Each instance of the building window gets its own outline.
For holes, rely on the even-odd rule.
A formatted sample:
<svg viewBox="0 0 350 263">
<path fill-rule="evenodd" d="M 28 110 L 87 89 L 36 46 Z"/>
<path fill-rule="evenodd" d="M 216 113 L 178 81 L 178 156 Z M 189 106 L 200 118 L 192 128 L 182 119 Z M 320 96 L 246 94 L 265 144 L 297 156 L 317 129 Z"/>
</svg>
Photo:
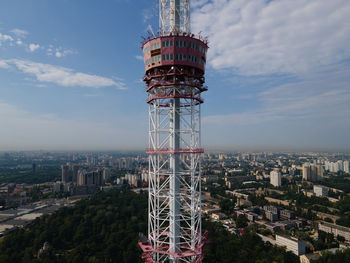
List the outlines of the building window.
<svg viewBox="0 0 350 263">
<path fill-rule="evenodd" d="M 144 49 L 143 53 L 146 54 L 150 51 L 150 46 L 148 46 Z"/>
<path fill-rule="evenodd" d="M 156 43 L 151 44 L 151 50 L 152 50 L 160 48 L 160 42 L 156 42 Z"/>
<path fill-rule="evenodd" d="M 162 57 L 163 60 L 173 60 L 173 54 L 163 54 Z"/>
<path fill-rule="evenodd" d="M 186 47 L 186 41 L 178 40 L 175 41 L 175 46 L 178 47 Z M 171 45 L 172 47 L 172 42 Z"/>
</svg>

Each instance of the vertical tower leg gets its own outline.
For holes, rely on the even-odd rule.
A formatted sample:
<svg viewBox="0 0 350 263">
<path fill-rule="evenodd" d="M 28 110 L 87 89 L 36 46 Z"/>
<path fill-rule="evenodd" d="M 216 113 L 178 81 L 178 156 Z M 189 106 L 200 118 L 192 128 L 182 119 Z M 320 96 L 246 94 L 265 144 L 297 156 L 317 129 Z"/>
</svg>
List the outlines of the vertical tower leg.
<svg viewBox="0 0 350 263">
<path fill-rule="evenodd" d="M 180 99 L 174 97 L 172 105 L 172 111 L 170 111 L 171 116 L 170 117 L 170 149 L 172 150 L 173 154 L 170 155 L 170 169 L 171 173 L 170 184 L 170 194 L 171 198 L 170 205 L 170 234 L 169 232 L 170 252 L 173 253 L 178 253 L 180 250 L 180 186 L 179 163 L 179 156 L 177 153 L 180 147 L 180 140 L 179 136 L 180 124 L 180 118 L 179 114 L 180 106 Z M 177 263 L 176 259 L 171 258 L 170 262 Z"/>
</svg>

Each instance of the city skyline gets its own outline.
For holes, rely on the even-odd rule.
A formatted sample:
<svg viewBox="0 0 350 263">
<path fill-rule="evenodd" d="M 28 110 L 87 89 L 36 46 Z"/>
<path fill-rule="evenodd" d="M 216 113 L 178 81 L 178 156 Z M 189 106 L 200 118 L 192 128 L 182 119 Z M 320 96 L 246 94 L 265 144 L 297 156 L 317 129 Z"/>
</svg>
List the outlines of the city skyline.
<svg viewBox="0 0 350 263">
<path fill-rule="evenodd" d="M 192 22 L 194 34 L 202 31 L 208 35 L 209 45 L 206 82 L 210 89 L 204 96 L 202 135 L 204 149 L 239 150 L 318 150 L 344 151 L 350 148 L 349 134 L 350 130 L 350 91 L 348 87 L 350 76 L 349 18 L 345 15 L 350 11 L 350 3 L 346 1 L 320 1 L 316 3 L 302 0 L 290 2 L 285 0 L 265 1 L 217 1 L 199 0 L 193 2 Z M 140 31 L 145 37 L 149 24 L 156 31 L 157 19 L 152 19 L 157 9 L 155 4 L 150 8 L 147 1 L 141 1 L 136 9 L 131 0 L 110 0 L 99 3 L 92 1 L 64 1 L 48 3 L 44 1 L 5 1 L 0 4 L 0 121 L 0 150 L 141 150 L 146 148 L 147 114 L 145 86 L 141 83 L 143 68 Z"/>
</svg>

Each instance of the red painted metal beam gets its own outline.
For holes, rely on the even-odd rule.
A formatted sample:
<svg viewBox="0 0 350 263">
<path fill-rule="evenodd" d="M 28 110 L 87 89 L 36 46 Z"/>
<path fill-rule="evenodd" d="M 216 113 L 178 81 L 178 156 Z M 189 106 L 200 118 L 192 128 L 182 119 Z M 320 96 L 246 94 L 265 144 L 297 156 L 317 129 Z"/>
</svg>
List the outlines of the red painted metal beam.
<svg viewBox="0 0 350 263">
<path fill-rule="evenodd" d="M 182 149 L 176 150 L 176 151 L 165 148 L 159 149 L 152 149 L 148 148 L 147 150 L 146 148 L 146 153 L 153 154 L 180 154 L 184 153 L 193 154 L 200 153 L 204 153 L 204 149 L 200 148 L 192 149 Z"/>
</svg>

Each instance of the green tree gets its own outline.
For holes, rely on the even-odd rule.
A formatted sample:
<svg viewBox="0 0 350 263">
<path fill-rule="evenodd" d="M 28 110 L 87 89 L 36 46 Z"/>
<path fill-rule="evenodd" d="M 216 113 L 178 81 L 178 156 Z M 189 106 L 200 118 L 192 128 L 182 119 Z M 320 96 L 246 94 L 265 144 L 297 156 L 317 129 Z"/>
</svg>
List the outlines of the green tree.
<svg viewBox="0 0 350 263">
<path fill-rule="evenodd" d="M 247 226 L 248 225 L 247 223 L 248 221 L 244 215 L 239 215 L 236 220 L 236 227 L 239 228 L 243 228 Z"/>
</svg>

